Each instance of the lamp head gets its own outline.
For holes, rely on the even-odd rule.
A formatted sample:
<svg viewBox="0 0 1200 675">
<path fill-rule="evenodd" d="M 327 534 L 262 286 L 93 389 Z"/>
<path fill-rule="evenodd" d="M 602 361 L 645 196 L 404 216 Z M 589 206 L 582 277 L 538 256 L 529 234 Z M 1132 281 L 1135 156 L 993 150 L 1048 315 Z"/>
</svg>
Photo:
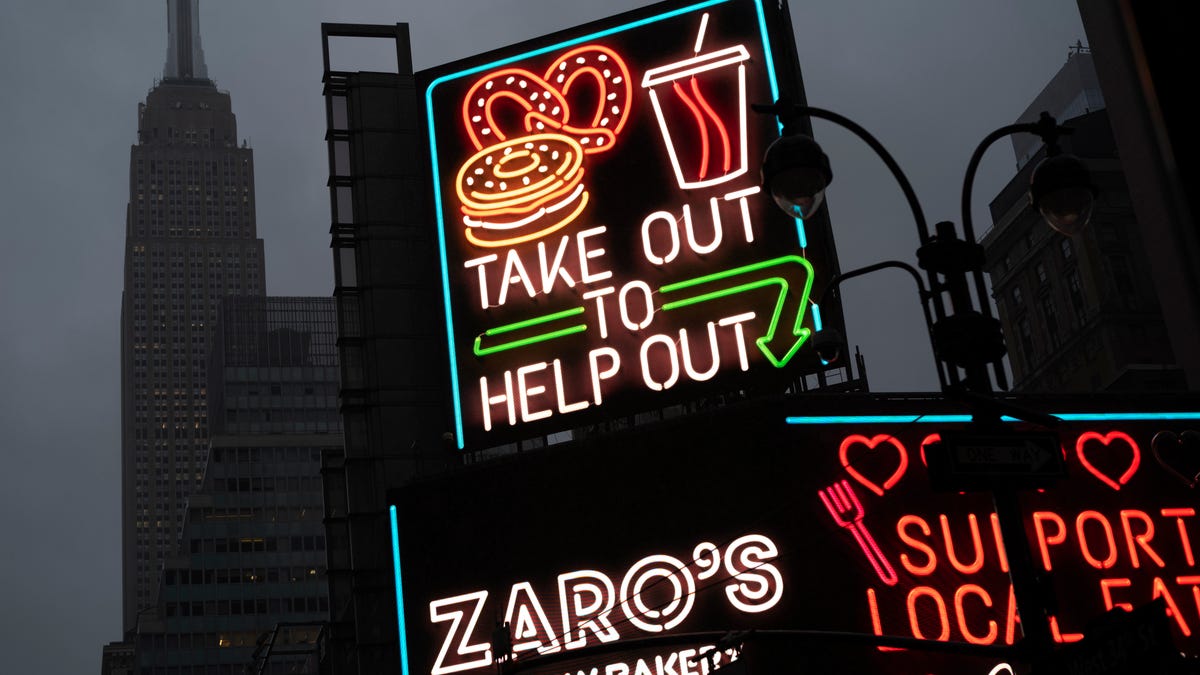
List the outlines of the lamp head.
<svg viewBox="0 0 1200 675">
<path fill-rule="evenodd" d="M 801 134 L 790 134 L 779 138 L 767 148 L 762 167 L 762 187 L 769 192 L 779 208 L 792 217 L 806 219 L 818 210 L 823 202 L 825 189 L 833 178 L 828 158 L 814 138 Z"/>
<path fill-rule="evenodd" d="M 1032 205 L 1039 211 L 1050 227 L 1065 235 L 1072 236 L 1079 233 L 1087 224 L 1091 216 L 1097 191 L 1084 164 L 1076 156 L 1065 154 L 1056 154 L 1045 158 L 1033 171 L 1029 192 Z"/>
<path fill-rule="evenodd" d="M 837 329 L 825 328 L 814 333 L 812 339 L 814 349 L 825 365 L 836 364 L 840 359 L 845 337 Z"/>
</svg>

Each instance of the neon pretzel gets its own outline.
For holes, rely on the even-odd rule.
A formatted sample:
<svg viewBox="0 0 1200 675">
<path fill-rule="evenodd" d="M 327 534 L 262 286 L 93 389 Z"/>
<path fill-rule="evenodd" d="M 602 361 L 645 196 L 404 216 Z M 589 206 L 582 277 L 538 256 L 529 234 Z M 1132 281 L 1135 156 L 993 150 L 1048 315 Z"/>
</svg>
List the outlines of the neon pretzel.
<svg viewBox="0 0 1200 675">
<path fill-rule="evenodd" d="M 489 248 L 511 246 L 542 238 L 572 223 L 585 209 L 589 196 L 583 184 L 582 156 L 609 150 L 626 123 L 632 90 L 626 65 L 614 51 L 598 45 L 588 45 L 565 52 L 540 76 L 521 68 L 503 68 L 476 81 L 463 99 L 462 113 L 465 128 L 477 152 L 462 165 L 455 180 L 468 241 L 475 246 Z M 572 110 L 566 96 L 579 77 L 594 78 L 600 94 L 596 108 L 583 116 Z M 523 112 L 520 130 L 510 136 L 496 117 L 496 106 L 502 103 Z"/>
</svg>

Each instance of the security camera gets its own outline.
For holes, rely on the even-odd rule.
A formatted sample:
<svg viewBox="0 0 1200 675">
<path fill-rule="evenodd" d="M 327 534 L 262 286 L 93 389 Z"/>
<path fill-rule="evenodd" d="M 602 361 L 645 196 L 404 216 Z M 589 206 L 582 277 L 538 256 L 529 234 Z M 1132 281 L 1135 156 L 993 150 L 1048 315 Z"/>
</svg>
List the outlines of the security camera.
<svg viewBox="0 0 1200 675">
<path fill-rule="evenodd" d="M 813 346 L 817 354 L 827 365 L 837 363 L 840 359 L 844 343 L 844 338 L 839 330 L 829 328 L 818 331 L 813 334 Z"/>
</svg>

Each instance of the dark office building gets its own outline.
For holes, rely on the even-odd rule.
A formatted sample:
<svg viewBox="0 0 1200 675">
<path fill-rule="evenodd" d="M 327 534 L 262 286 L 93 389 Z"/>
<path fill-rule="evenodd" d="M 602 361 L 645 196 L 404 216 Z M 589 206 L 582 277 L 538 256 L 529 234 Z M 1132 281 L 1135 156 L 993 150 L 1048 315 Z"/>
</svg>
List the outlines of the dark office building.
<svg viewBox="0 0 1200 675">
<path fill-rule="evenodd" d="M 265 293 L 263 243 L 256 234 L 252 151 L 239 143 L 229 93 L 220 91 L 207 76 L 198 28 L 198 9 L 195 0 L 168 0 L 168 58 L 162 78 L 138 107 L 138 137 L 131 148 L 121 329 L 122 392 L 122 430 L 123 628 L 135 629 L 139 613 L 154 605 L 161 567 L 177 550 L 188 498 L 201 482 L 208 450 L 209 434 L 206 408 L 208 336 L 222 297 L 232 294 L 256 296 Z"/>
<path fill-rule="evenodd" d="M 202 484 L 189 498 L 179 554 L 166 558 L 156 606 L 140 618 L 137 640 L 138 673 L 167 675 L 226 674 L 249 672 L 316 673 L 319 661 L 318 651 L 329 612 L 321 471 L 323 456 L 342 454 L 341 421 L 336 409 L 338 380 L 333 298 L 226 297 L 211 345 L 209 390 L 210 450 Z"/>
<path fill-rule="evenodd" d="M 1099 192 L 1090 224 L 1074 238 L 1052 231 L 1028 201 L 1030 175 L 1044 155 L 1035 137 L 1013 137 L 1019 172 L 991 203 L 994 226 L 983 238 L 989 274 L 1008 346 L 1015 391 L 1039 392 L 1108 391 L 1118 392 L 1182 390 L 1185 386 L 1182 370 L 1176 365 L 1156 290 L 1151 280 L 1150 266 L 1090 54 L 1077 46 L 1062 69 L 1019 119 L 1031 122 L 1044 109 L 1076 131 L 1061 141 L 1064 150 L 1083 159 Z"/>
</svg>

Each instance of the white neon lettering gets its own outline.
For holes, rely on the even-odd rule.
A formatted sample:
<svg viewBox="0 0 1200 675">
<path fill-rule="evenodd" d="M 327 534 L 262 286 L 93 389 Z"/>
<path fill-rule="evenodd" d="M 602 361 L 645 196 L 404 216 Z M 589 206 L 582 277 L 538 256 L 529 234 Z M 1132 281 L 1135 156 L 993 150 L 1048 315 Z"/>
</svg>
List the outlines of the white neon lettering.
<svg viewBox="0 0 1200 675">
<path fill-rule="evenodd" d="M 646 217 L 643 221 L 641 231 L 644 253 L 648 261 L 659 266 L 669 263 L 677 257 L 680 251 L 680 241 L 677 229 L 677 223 L 673 214 L 665 211 L 657 211 Z M 668 223 L 668 230 L 670 234 L 671 248 L 664 256 L 660 257 L 653 252 L 650 235 L 651 224 L 659 219 Z"/>
<path fill-rule="evenodd" d="M 596 307 L 600 330 L 600 337 L 605 340 L 608 336 L 606 316 L 604 307 L 603 296 L 613 293 L 616 288 L 610 286 L 586 292 L 582 296 L 584 300 L 596 298 Z"/>
<path fill-rule="evenodd" d="M 680 329 L 680 346 L 682 353 L 682 364 L 689 377 L 695 381 L 705 381 L 712 378 L 716 373 L 720 364 L 716 333 L 716 326 L 714 322 L 707 322 L 709 340 L 711 365 L 706 372 L 700 372 L 696 370 L 692 362 L 691 352 L 688 339 L 687 329 Z"/>
<path fill-rule="evenodd" d="M 557 637 L 551 629 L 551 625 L 534 591 L 530 582 L 520 582 L 512 586 L 504 621 L 509 624 L 514 641 L 512 649 L 514 653 L 535 649 L 542 654 L 560 651 L 561 646 Z M 543 644 L 541 634 L 545 635 L 547 644 Z"/>
<path fill-rule="evenodd" d="M 431 675 L 444 675 L 490 665 L 492 660 L 490 645 L 485 642 L 470 644 L 469 640 L 476 627 L 488 595 L 488 591 L 480 591 L 430 602 L 430 615 L 432 623 L 450 622 L 450 627 L 431 671 Z M 461 639 L 457 639 L 460 634 L 458 629 L 463 625 L 464 609 L 455 609 L 443 612 L 442 608 L 468 604 L 474 602 L 474 608 L 469 619 L 461 633 Z M 456 655 L 469 659 L 447 666 L 445 661 L 449 648 L 457 640 Z M 473 658 L 469 658 L 476 654 L 480 655 Z"/>
<path fill-rule="evenodd" d="M 688 205 L 683 206 L 683 218 L 686 235 L 689 246 L 696 254 L 703 255 L 709 253 L 717 249 L 721 243 L 723 235 L 719 210 L 719 202 L 715 196 L 709 200 L 712 217 L 713 239 L 708 245 L 701 245 L 696 240 L 691 211 Z"/>
<path fill-rule="evenodd" d="M 778 603 L 783 593 L 783 578 L 775 565 L 765 562 L 777 557 L 778 549 L 769 538 L 756 534 L 749 534 L 735 540 L 728 545 L 725 552 L 725 568 L 735 582 L 726 586 L 726 595 L 731 604 L 742 612 L 759 613 L 770 609 Z"/>
<path fill-rule="evenodd" d="M 512 283 L 518 282 L 523 285 L 529 297 L 534 297 L 537 293 L 520 259 L 515 250 L 511 249 L 507 253 L 505 268 L 502 277 L 501 289 L 498 300 L 499 305 L 505 304 L 509 288 Z"/>
<path fill-rule="evenodd" d="M 665 335 L 659 334 L 650 337 L 641 345 L 640 355 L 643 378 L 646 386 L 655 391 L 663 391 L 672 387 L 679 380 L 679 362 L 674 340 Z M 657 382 L 650 371 L 648 357 L 649 349 L 654 344 L 663 344 L 667 349 L 671 368 L 670 375 L 664 382 Z"/>
<path fill-rule="evenodd" d="M 567 403 L 565 399 L 565 391 L 562 372 L 562 367 L 561 360 L 555 359 L 553 362 L 553 368 L 557 393 L 558 413 L 568 413 L 577 411 L 586 408 L 589 404 L 586 399 L 571 403 Z"/>
<path fill-rule="evenodd" d="M 653 317 L 654 310 L 652 302 L 652 292 L 648 284 L 642 281 L 632 281 L 622 287 L 618 297 L 619 301 L 619 308 L 622 321 L 626 328 L 633 332 L 649 326 Z M 641 291 L 644 299 L 645 313 L 643 318 L 636 321 L 631 317 L 626 299 L 630 289 L 636 289 Z"/>
<path fill-rule="evenodd" d="M 464 268 L 469 269 L 473 267 L 478 267 L 478 272 L 479 286 L 481 301 L 481 308 L 486 309 L 489 307 L 487 291 L 486 276 L 484 266 L 488 263 L 498 260 L 498 254 L 492 254 L 464 262 Z"/>
<path fill-rule="evenodd" d="M 733 325 L 735 333 L 737 345 L 739 352 L 739 361 L 742 372 L 749 370 L 748 358 L 742 324 L 747 321 L 753 320 L 756 316 L 754 312 L 748 312 L 729 317 L 723 318 L 718 321 L 718 325 L 723 326 Z"/>
<path fill-rule="evenodd" d="M 670 555 L 653 555 L 642 559 L 632 566 L 623 579 L 620 592 L 622 609 L 631 623 L 647 632 L 659 632 L 672 629 L 680 624 L 691 611 L 695 598 L 695 581 L 686 564 Z M 665 578 L 670 584 L 673 592 L 672 599 L 660 608 L 647 607 L 641 593 L 647 582 L 657 577 Z"/>
<path fill-rule="evenodd" d="M 705 580 L 714 576 L 721 570 L 721 557 L 719 548 L 710 542 L 702 542 L 693 549 L 692 558 L 697 567 L 701 570 L 696 576 L 698 580 Z"/>
<path fill-rule="evenodd" d="M 513 391 L 512 375 L 511 371 L 505 371 L 504 375 L 505 385 L 505 393 L 492 396 L 489 393 L 486 375 L 480 377 L 481 398 L 483 414 L 484 431 L 490 431 L 492 426 L 491 413 L 491 406 L 503 403 L 507 405 L 509 424 L 514 426 L 516 422 L 515 405 Z"/>
<path fill-rule="evenodd" d="M 602 347 L 589 352 L 589 359 L 594 398 L 594 404 L 598 406 L 602 404 L 602 400 L 600 384 L 601 380 L 607 379 L 618 373 L 620 366 L 620 355 L 614 348 Z M 607 357 L 610 361 L 610 367 L 604 372 L 598 371 L 598 362 L 600 357 Z"/>
<path fill-rule="evenodd" d="M 549 294 L 558 277 L 562 278 L 569 287 L 575 287 L 575 282 L 561 265 L 565 253 L 568 247 L 568 238 L 562 237 L 553 260 L 549 265 L 547 261 L 547 254 L 545 242 L 538 242 L 538 248 L 541 270 L 542 292 Z"/>
<path fill-rule="evenodd" d="M 590 570 L 582 570 L 559 575 L 558 582 L 564 636 L 568 637 L 565 645 L 566 649 L 573 649 L 587 645 L 589 631 L 601 642 L 612 642 L 620 637 L 608 617 L 614 607 L 616 598 L 612 581 L 601 572 Z M 585 596 L 590 596 L 591 601 L 585 604 Z"/>
<path fill-rule="evenodd" d="M 543 385 L 528 387 L 525 379 L 527 375 L 546 369 L 549 364 L 545 362 L 534 364 L 517 368 L 517 386 L 520 399 L 521 421 L 527 423 L 551 416 L 551 410 L 546 409 L 530 413 L 529 398 L 545 393 L 546 389 Z"/>
<path fill-rule="evenodd" d="M 754 238 L 752 224 L 748 206 L 748 197 L 759 193 L 761 189 L 758 185 L 753 187 L 733 192 L 725 195 L 724 199 L 728 201 L 738 200 L 741 214 L 743 227 L 747 243 L 754 243 Z"/>
<path fill-rule="evenodd" d="M 587 249 L 585 239 L 606 232 L 606 226 L 600 226 L 577 233 L 576 238 L 579 258 L 581 282 L 587 284 L 598 282 L 613 276 L 612 271 L 604 271 L 594 272 L 589 269 L 588 260 L 603 256 L 605 252 L 603 248 Z"/>
</svg>

